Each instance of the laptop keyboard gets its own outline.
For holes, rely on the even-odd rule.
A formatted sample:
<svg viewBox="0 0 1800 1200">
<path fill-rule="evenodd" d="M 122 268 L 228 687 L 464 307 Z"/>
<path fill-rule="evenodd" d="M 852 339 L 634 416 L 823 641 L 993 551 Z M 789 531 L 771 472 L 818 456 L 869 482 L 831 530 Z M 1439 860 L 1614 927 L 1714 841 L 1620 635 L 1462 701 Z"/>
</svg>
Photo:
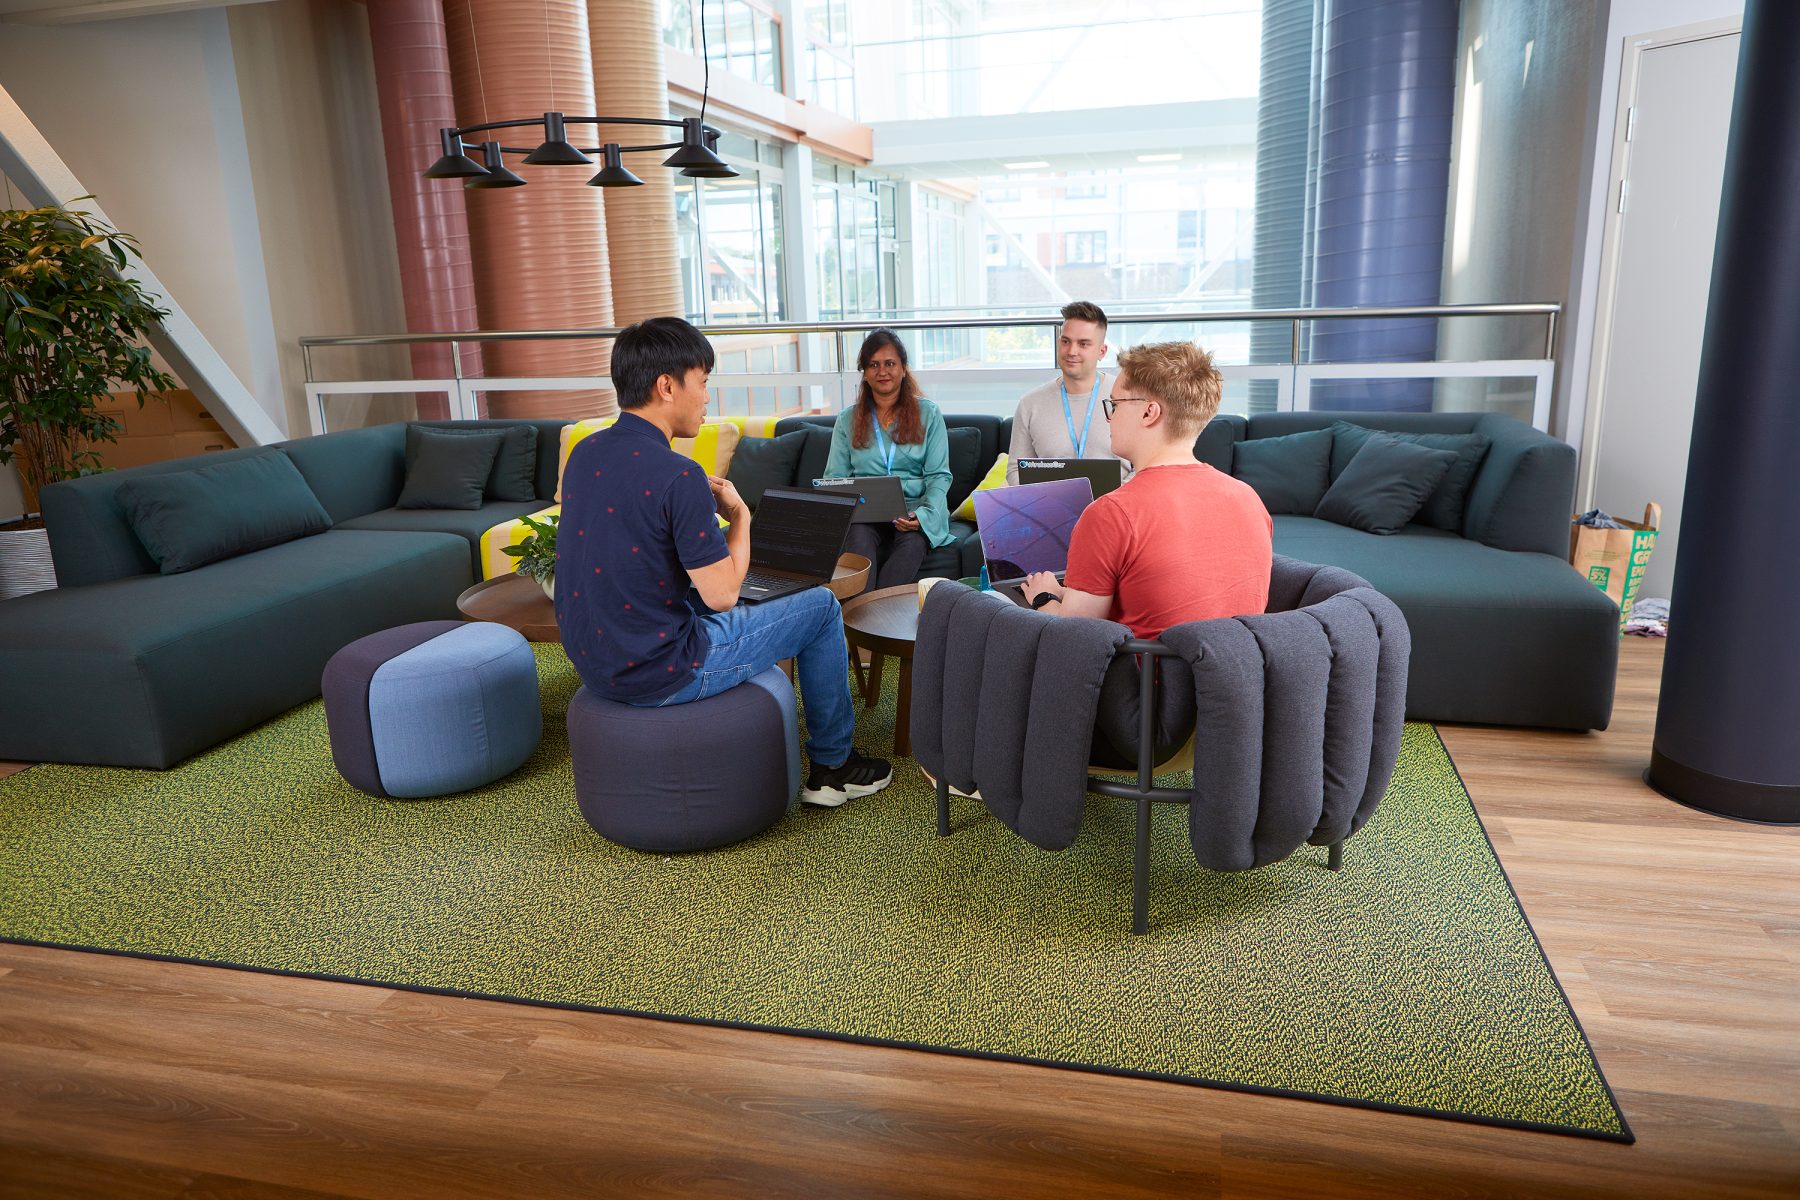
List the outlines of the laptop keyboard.
<svg viewBox="0 0 1800 1200">
<path fill-rule="evenodd" d="M 788 578 L 757 571 L 753 569 L 745 575 L 744 586 L 748 588 L 767 590 L 777 586 L 784 585 L 791 582 Z"/>
</svg>

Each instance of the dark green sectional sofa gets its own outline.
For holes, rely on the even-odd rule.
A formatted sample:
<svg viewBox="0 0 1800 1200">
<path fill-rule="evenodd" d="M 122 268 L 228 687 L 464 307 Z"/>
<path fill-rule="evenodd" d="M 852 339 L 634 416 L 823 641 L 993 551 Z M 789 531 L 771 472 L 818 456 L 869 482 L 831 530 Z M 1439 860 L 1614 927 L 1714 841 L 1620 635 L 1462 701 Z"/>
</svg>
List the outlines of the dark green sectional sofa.
<svg viewBox="0 0 1800 1200">
<path fill-rule="evenodd" d="M 489 527 L 542 508 L 554 498 L 561 421 L 532 421 L 538 432 L 536 501 L 488 503 L 472 511 L 395 510 L 404 479 L 404 425 L 355 430 L 278 444 L 332 519 L 331 529 L 178 574 L 162 575 L 124 516 L 117 489 L 147 474 L 194 470 L 269 450 L 229 451 L 54 484 L 42 493 L 61 588 L 0 603 L 0 759 L 164 768 L 317 696 L 324 664 L 337 649 L 364 634 L 411 621 L 456 617 L 455 596 L 479 576 L 479 539 Z M 1565 562 L 1576 466 L 1574 449 L 1508 418 L 1475 414 L 1292 413 L 1217 418 L 1196 442 L 1197 456 L 1230 472 L 1237 442 L 1327 427 L 1336 419 L 1397 432 L 1483 432 L 1493 443 L 1472 484 L 1460 534 L 1414 524 L 1385 538 L 1301 515 L 1275 517 L 1275 550 L 1293 558 L 1348 567 L 1395 601 L 1408 619 L 1413 641 L 1407 712 L 1410 719 L 1592 729 L 1609 723 L 1618 650 L 1618 610 Z M 959 527 L 959 544 L 939 552 L 926 573 L 973 575 L 981 562 L 975 531 Z M 980 430 L 981 469 L 1006 447 L 1011 422 L 990 417 L 956 417 Z M 958 485 L 972 486 L 980 471 L 967 464 Z"/>
<path fill-rule="evenodd" d="M 1274 548 L 1279 555 L 1344 567 L 1363 577 L 1400 607 L 1413 634 L 1407 709 L 1409 719 L 1578 729 L 1604 729 L 1611 717 L 1619 639 L 1618 608 L 1566 562 L 1576 477 L 1575 448 L 1503 415 L 1470 413 L 1400 414 L 1303 412 L 1215 418 L 1195 446 L 1199 458 L 1230 472 L 1236 443 L 1328 428 L 1337 420 L 1396 433 L 1483 434 L 1493 441 L 1470 486 L 1460 534 L 1412 523 L 1395 535 L 1377 536 L 1306 515 L 1275 515 Z"/>
<path fill-rule="evenodd" d="M 333 521 L 329 530 L 176 574 L 161 575 L 120 506 L 118 488 L 135 477 L 199 469 L 270 451 L 266 448 L 229 451 L 66 481 L 44 489 L 42 502 L 60 587 L 0 604 L 0 759 L 164 768 L 319 695 L 322 670 L 333 652 L 364 634 L 407 622 L 456 617 L 455 597 L 478 576 L 479 535 L 490 526 L 543 507 L 554 494 L 560 421 L 532 421 L 538 432 L 536 502 L 489 502 L 477 510 L 395 510 L 404 479 L 404 425 L 392 425 L 330 434 L 278 444 Z"/>
</svg>

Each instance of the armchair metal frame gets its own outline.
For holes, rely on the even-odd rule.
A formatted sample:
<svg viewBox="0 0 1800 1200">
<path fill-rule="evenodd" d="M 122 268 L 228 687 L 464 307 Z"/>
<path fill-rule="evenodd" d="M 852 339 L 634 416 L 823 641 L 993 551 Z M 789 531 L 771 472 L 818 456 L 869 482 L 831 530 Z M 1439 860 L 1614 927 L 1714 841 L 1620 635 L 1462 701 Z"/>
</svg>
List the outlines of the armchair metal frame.
<svg viewBox="0 0 1800 1200">
<path fill-rule="evenodd" d="M 1152 804 L 1192 805 L 1192 790 L 1154 786 L 1153 779 L 1159 768 L 1166 768 L 1175 762 L 1173 758 L 1161 764 L 1155 763 L 1155 722 L 1158 682 L 1155 670 L 1139 669 L 1140 722 L 1136 784 L 1103 779 L 1089 779 L 1089 791 L 1111 798 L 1132 801 L 1136 806 L 1132 933 L 1143 934 L 1148 930 L 1150 833 Z M 1156 640 L 1133 638 L 1124 643 L 1114 656 L 1141 655 L 1153 658 L 1180 659 L 1178 653 Z M 935 780 L 937 807 L 937 832 L 939 836 L 949 836 L 949 785 L 942 777 Z M 1334 872 L 1341 869 L 1343 838 L 1329 845 L 1327 867 Z M 1090 774 L 1099 769 L 1111 773 L 1127 769 L 1090 765 Z"/>
</svg>

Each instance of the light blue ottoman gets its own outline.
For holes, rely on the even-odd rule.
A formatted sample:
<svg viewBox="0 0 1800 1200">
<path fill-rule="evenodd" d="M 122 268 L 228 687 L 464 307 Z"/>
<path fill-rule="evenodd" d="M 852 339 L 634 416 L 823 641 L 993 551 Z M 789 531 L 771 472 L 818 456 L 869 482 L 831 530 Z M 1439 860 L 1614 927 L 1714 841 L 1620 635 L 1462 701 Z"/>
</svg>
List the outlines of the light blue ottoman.
<svg viewBox="0 0 1800 1200">
<path fill-rule="evenodd" d="M 400 798 L 433 797 L 480 787 L 512 772 L 529 757 L 541 739 L 542 725 L 535 658 L 525 637 L 508 627 L 488 622 L 433 621 L 401 626 L 364 637 L 342 648 L 326 665 L 322 686 L 334 762 L 345 781 L 373 796 Z"/>
</svg>

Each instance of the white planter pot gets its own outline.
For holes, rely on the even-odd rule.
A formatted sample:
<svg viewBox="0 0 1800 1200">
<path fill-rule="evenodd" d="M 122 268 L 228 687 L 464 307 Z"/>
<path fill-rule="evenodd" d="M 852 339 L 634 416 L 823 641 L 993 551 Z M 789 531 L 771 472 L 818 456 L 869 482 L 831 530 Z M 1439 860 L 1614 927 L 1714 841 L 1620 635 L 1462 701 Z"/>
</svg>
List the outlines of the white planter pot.
<svg viewBox="0 0 1800 1200">
<path fill-rule="evenodd" d="M 56 580 L 46 529 L 0 530 L 0 600 L 55 588 Z"/>
<path fill-rule="evenodd" d="M 554 575 L 552 575 L 540 580 L 539 583 L 546 596 L 553 601 L 554 599 Z"/>
</svg>

